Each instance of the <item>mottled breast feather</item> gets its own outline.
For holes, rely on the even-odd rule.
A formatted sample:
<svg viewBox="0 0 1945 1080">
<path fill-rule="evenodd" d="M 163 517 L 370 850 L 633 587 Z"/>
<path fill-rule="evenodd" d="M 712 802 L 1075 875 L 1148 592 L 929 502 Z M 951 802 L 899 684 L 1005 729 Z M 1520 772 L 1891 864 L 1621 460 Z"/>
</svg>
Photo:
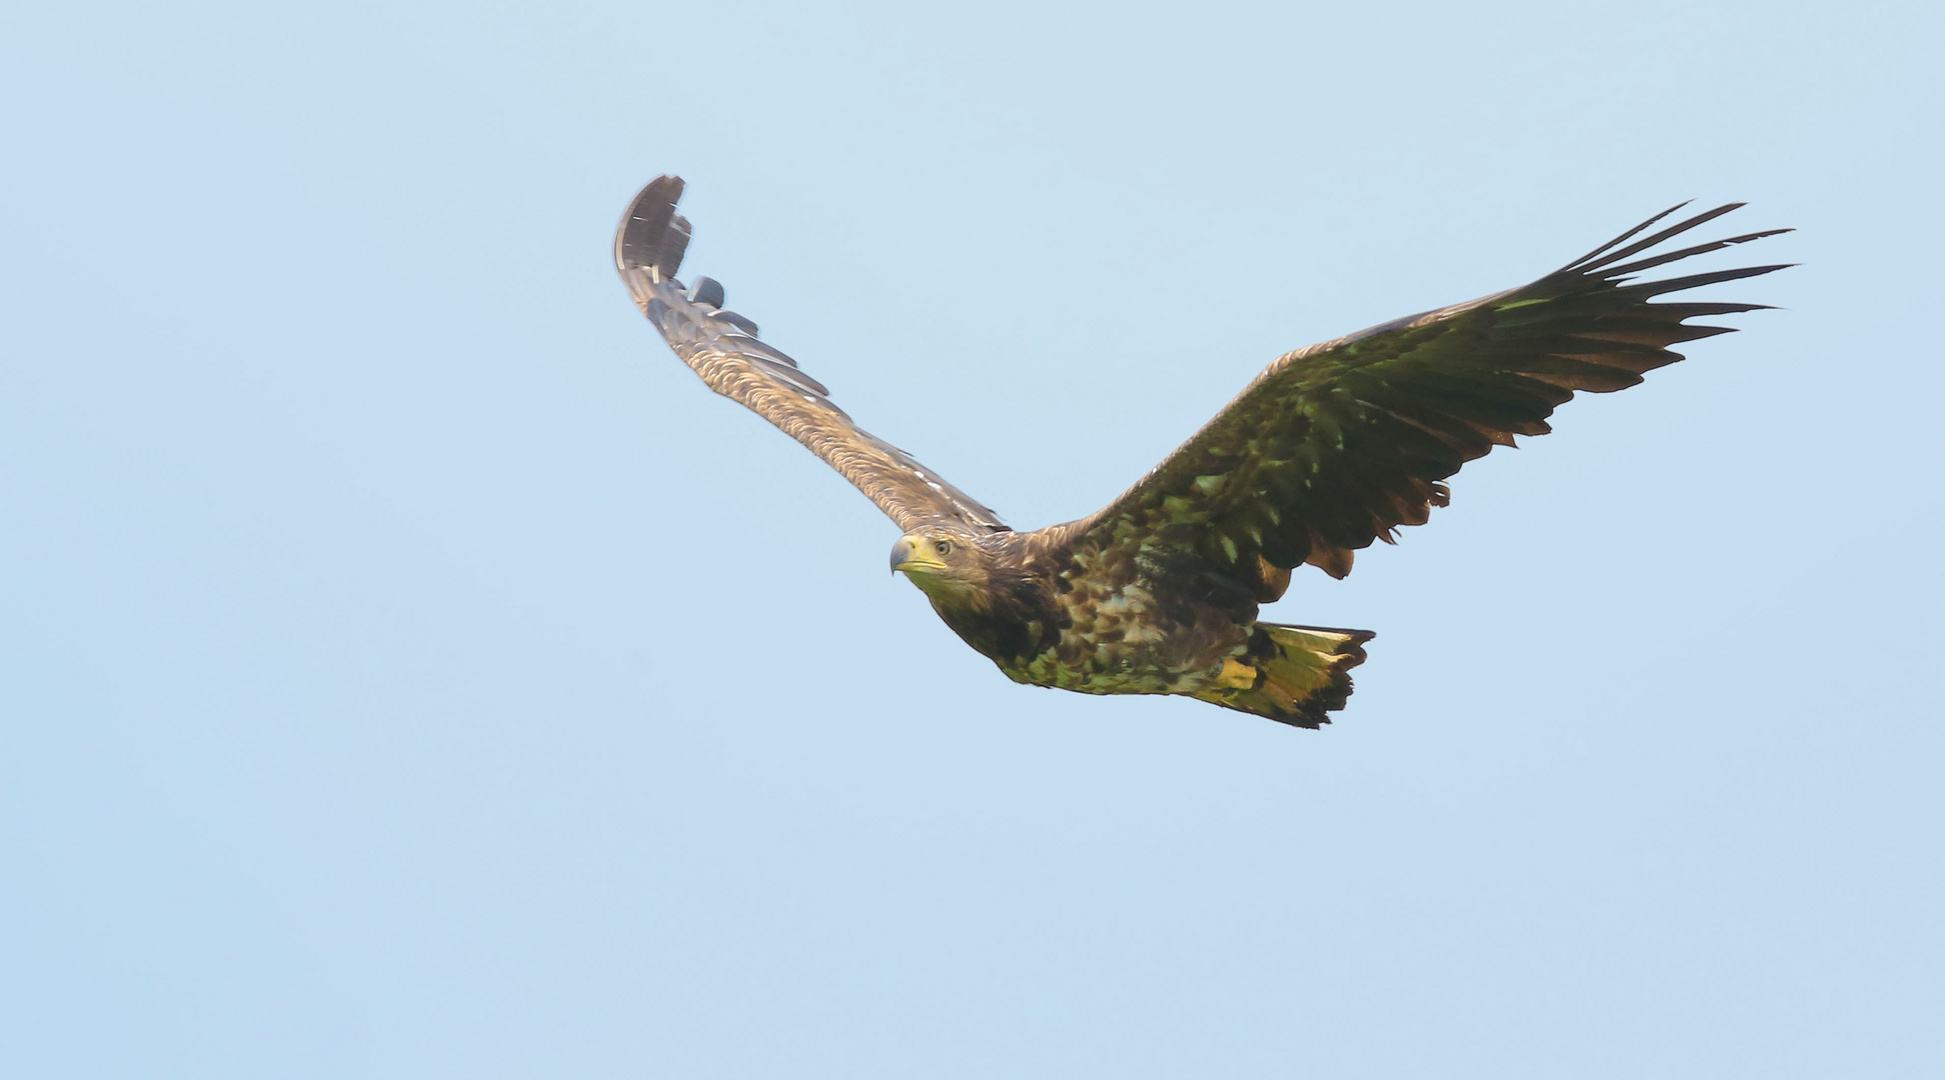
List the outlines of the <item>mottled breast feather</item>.
<svg viewBox="0 0 1945 1080">
<path fill-rule="evenodd" d="M 636 303 L 674 351 L 713 390 L 749 408 L 815 453 L 867 496 L 905 532 L 927 521 L 950 521 L 988 532 L 1009 531 L 993 511 L 961 492 L 901 450 L 859 428 L 846 413 L 831 402 L 826 386 L 799 370 L 796 361 L 759 339 L 755 323 L 722 307 L 725 293 L 717 282 L 702 277 L 686 290 L 675 277 L 690 238 L 690 223 L 674 210 L 684 185 L 678 177 L 661 176 L 640 191 L 625 214 L 615 237 L 615 265 Z"/>
<path fill-rule="evenodd" d="M 1185 589 L 1230 590 L 1267 602 L 1282 594 L 1290 568 L 1308 562 L 1339 578 L 1350 572 L 1354 552 L 1379 539 L 1393 541 L 1399 526 L 1420 524 L 1449 497 L 1443 481 L 1468 462 L 1519 436 L 1544 434 L 1552 411 L 1579 391 L 1608 392 L 1640 383 L 1645 372 L 1683 359 L 1668 345 L 1729 332 L 1730 328 L 1686 325 L 1688 318 L 1751 311 L 1767 305 L 1715 302 L 1651 303 L 1652 297 L 1783 269 L 1781 265 L 1746 267 L 1634 284 L 1629 274 L 1790 230 L 1750 233 L 1628 261 L 1631 257 L 1740 206 L 1732 203 L 1632 240 L 1675 210 L 1658 215 L 1569 265 L 1524 287 L 1384 324 L 1279 357 L 1210 422 L 1132 488 L 1093 516 L 1046 530 L 1046 545 L 1136 553 L 1156 563 L 1159 549 L 1175 550 Z"/>
</svg>

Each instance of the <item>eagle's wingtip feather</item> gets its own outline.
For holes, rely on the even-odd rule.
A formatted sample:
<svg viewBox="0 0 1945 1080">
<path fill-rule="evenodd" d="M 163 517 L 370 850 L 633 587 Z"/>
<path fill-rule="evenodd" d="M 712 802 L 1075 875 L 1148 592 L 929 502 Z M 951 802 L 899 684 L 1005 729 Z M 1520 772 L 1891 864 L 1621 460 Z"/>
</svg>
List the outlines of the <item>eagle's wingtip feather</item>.
<svg viewBox="0 0 1945 1080">
<path fill-rule="evenodd" d="M 618 272 L 624 273 L 633 268 L 652 268 L 664 277 L 672 277 L 688 239 L 688 222 L 674 211 L 686 186 L 679 176 L 665 173 L 646 184 L 630 202 L 617 229 L 614 244 L 614 257 Z M 672 253 L 674 265 L 662 269 Z"/>
</svg>

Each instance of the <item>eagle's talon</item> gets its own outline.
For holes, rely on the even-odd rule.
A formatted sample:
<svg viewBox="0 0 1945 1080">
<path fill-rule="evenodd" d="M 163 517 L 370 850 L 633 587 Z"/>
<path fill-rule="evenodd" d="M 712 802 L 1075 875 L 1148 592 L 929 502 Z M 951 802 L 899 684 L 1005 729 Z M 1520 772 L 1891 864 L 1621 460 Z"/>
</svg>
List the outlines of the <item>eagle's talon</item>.
<svg viewBox="0 0 1945 1080">
<path fill-rule="evenodd" d="M 1218 688 L 1226 690 L 1247 690 L 1255 687 L 1258 675 L 1257 669 L 1243 664 L 1232 658 L 1225 658 L 1213 684 Z"/>
</svg>

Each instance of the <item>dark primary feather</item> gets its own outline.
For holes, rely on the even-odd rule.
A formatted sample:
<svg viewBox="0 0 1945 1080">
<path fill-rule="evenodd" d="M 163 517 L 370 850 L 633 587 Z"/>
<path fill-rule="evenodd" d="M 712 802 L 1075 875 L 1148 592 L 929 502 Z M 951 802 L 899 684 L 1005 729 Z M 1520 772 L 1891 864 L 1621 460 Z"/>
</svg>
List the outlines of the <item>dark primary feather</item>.
<svg viewBox="0 0 1945 1080">
<path fill-rule="evenodd" d="M 1579 391 L 1608 392 L 1637 384 L 1645 372 L 1683 359 L 1667 346 L 1728 332 L 1732 328 L 1686 325 L 1688 318 L 1751 311 L 1766 305 L 1714 302 L 1651 303 L 1652 297 L 1782 269 L 1765 265 L 1636 283 L 1629 274 L 1789 230 L 1748 233 L 1626 263 L 1630 258 L 1738 207 L 1732 203 L 1628 242 L 1670 214 L 1668 210 L 1561 269 L 1521 288 L 1399 320 L 1288 354 L 1275 361 L 1209 423 L 1136 485 L 1092 517 L 1048 530 L 1048 543 L 1127 549 L 1152 562 L 1168 551 L 1177 564 L 1185 556 L 1210 589 L 1226 583 L 1266 603 L 1282 593 L 1290 567 L 1309 562 L 1340 578 L 1350 571 L 1354 551 L 1426 520 L 1432 507 L 1448 503 L 1444 479 L 1497 445 L 1514 445 L 1514 436 L 1544 434 L 1552 411 Z"/>
<path fill-rule="evenodd" d="M 645 186 L 627 209 L 615 237 L 615 264 L 636 303 L 680 357 L 714 390 L 751 409 L 817 454 L 876 503 L 904 531 L 928 521 L 955 521 L 978 530 L 1007 531 L 995 513 L 946 482 L 904 452 L 858 428 L 844 412 L 828 400 L 828 388 L 801 371 L 793 359 L 759 339 L 756 323 L 722 308 L 725 290 L 711 278 L 701 278 L 686 292 L 675 277 L 690 238 L 690 224 L 674 210 L 684 186 L 679 177 L 662 176 Z"/>
</svg>

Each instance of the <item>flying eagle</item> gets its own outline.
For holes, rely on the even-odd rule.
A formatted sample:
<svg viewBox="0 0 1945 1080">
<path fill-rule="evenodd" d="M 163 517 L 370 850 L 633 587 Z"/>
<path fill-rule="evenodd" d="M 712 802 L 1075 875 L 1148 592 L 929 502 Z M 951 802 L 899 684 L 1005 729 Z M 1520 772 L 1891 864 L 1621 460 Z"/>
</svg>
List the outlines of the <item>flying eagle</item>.
<svg viewBox="0 0 1945 1080">
<path fill-rule="evenodd" d="M 1077 521 L 1021 533 L 903 451 L 863 431 L 793 359 L 760 339 L 754 322 L 725 308 L 722 285 L 702 276 L 686 289 L 675 277 L 690 237 L 690 224 L 675 211 L 684 181 L 663 175 L 642 188 L 624 215 L 613 246 L 617 269 L 637 304 L 675 352 L 711 389 L 746 406 L 807 447 L 868 496 L 902 530 L 890 556 L 954 632 L 1016 682 L 1093 694 L 1175 694 L 1313 729 L 1346 704 L 1369 631 L 1257 622 L 1258 607 L 1282 597 L 1295 567 L 1308 563 L 1339 579 L 1350 573 L 1355 552 L 1448 504 L 1446 478 L 1496 446 L 1550 431 L 1547 418 L 1578 391 L 1609 392 L 1638 384 L 1645 372 L 1683 359 L 1667 346 L 1731 331 L 1684 320 L 1755 310 L 1767 305 L 1718 302 L 1652 303 L 1650 298 L 1785 268 L 1771 264 L 1635 283 L 1631 274 L 1790 230 L 1755 232 L 1657 254 L 1648 250 L 1741 206 L 1728 204 L 1634 239 L 1681 207 L 1663 212 L 1570 264 L 1523 287 L 1380 325 L 1277 358 L 1194 436 L 1104 509 Z"/>
</svg>

